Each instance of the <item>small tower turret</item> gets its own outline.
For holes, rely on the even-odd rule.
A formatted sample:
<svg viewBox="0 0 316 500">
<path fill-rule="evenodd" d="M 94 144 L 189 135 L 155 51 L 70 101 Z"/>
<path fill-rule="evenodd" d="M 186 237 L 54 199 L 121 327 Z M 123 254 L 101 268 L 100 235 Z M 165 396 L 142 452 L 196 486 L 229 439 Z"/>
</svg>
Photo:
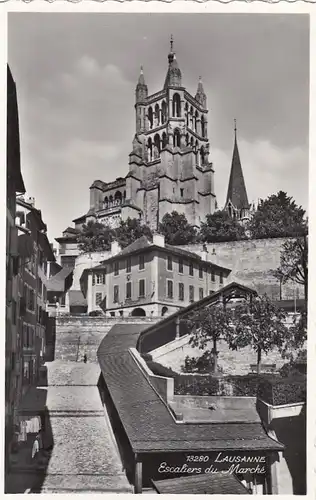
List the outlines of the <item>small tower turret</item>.
<svg viewBox="0 0 316 500">
<path fill-rule="evenodd" d="M 143 71 L 143 67 L 141 65 L 140 73 L 137 85 L 135 94 L 136 102 L 135 106 L 136 112 L 136 133 L 141 133 L 145 131 L 146 125 L 146 107 L 145 102 L 148 95 L 148 88 L 146 84 Z"/>
<path fill-rule="evenodd" d="M 165 81 L 164 87 L 165 89 L 169 86 L 176 86 L 181 87 L 182 83 L 182 75 L 176 59 L 176 55 L 173 49 L 173 38 L 171 34 L 170 47 L 170 51 L 168 55 L 168 59 L 169 65 Z"/>
<path fill-rule="evenodd" d="M 205 110 L 207 107 L 207 100 L 203 85 L 201 76 L 200 75 L 199 79 L 197 91 L 195 98 L 201 105 Z"/>
<path fill-rule="evenodd" d="M 138 81 L 136 88 L 136 104 L 140 102 L 142 102 L 147 98 L 148 94 L 148 88 L 145 82 L 145 80 L 143 70 L 143 66 L 141 66 L 140 71 L 140 73 Z"/>
</svg>

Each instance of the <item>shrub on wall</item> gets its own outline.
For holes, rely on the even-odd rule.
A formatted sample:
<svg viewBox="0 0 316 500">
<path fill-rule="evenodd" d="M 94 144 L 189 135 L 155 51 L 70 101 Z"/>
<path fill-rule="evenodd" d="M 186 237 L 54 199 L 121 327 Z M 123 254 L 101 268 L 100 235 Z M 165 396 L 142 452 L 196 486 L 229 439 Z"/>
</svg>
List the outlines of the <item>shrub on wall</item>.
<svg viewBox="0 0 316 500">
<path fill-rule="evenodd" d="M 258 397 L 267 403 L 274 406 L 294 403 L 305 402 L 306 400 L 306 377 L 302 375 L 299 377 L 294 377 L 283 379 L 270 380 L 266 379 L 259 384 L 258 391 Z"/>
</svg>

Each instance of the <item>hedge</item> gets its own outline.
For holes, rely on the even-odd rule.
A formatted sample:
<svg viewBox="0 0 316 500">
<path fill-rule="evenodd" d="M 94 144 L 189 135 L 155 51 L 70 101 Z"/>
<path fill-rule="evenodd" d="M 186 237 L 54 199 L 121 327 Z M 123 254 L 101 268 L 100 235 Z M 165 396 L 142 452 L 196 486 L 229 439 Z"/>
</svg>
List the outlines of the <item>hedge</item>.
<svg viewBox="0 0 316 500">
<path fill-rule="evenodd" d="M 283 378 L 279 375 L 254 374 L 230 376 L 222 376 L 216 377 L 212 375 L 186 374 L 180 374 L 167 367 L 153 361 L 147 361 L 147 364 L 154 374 L 166 377 L 170 377 L 174 379 L 174 391 L 176 395 L 194 395 L 198 396 L 209 395 L 257 397 L 272 405 L 280 405 L 306 401 L 306 377 L 302 374 L 286 378 Z"/>
<path fill-rule="evenodd" d="M 300 377 L 293 378 L 295 377 L 272 380 L 267 379 L 261 382 L 258 387 L 258 397 L 267 403 L 274 406 L 294 403 L 305 402 L 306 400 L 306 376 L 301 375 Z"/>
</svg>

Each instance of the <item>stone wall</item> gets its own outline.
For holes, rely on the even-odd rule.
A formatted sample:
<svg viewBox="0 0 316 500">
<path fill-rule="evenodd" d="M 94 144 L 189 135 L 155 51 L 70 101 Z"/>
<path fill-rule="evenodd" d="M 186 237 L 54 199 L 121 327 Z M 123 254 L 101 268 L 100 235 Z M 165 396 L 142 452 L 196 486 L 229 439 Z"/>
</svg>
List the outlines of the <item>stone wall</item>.
<svg viewBox="0 0 316 500">
<path fill-rule="evenodd" d="M 287 238 L 276 238 L 274 239 L 266 239 L 226 242 L 222 242 L 207 244 L 208 254 L 208 260 L 215 263 L 231 269 L 232 271 L 229 277 L 229 281 L 236 281 L 255 288 L 259 294 L 267 293 L 273 300 L 280 300 L 280 282 L 273 276 L 272 271 L 278 268 L 280 261 L 280 255 L 283 245 Z M 282 286 L 282 299 L 293 299 L 296 292 L 296 298 L 304 298 L 303 286 L 290 282 Z M 201 254 L 203 253 L 202 244 L 192 244 L 179 247 Z"/>
<path fill-rule="evenodd" d="M 119 318 L 92 317 L 86 316 L 62 316 L 56 318 L 55 335 L 55 360 L 72 361 L 82 361 L 86 353 L 88 363 L 93 363 L 97 362 L 97 350 L 102 340 L 115 323 L 148 323 L 148 327 L 152 322 L 157 322 L 160 318 L 141 318 L 137 317 Z"/>
<path fill-rule="evenodd" d="M 218 348 L 219 353 L 218 358 L 218 366 L 222 369 L 224 374 L 229 375 L 244 375 L 249 373 L 251 369 L 250 365 L 255 365 L 257 361 L 256 353 L 248 346 L 242 349 L 235 351 L 230 350 L 226 341 L 218 341 Z M 163 365 L 171 368 L 175 371 L 180 372 L 185 360 L 186 356 L 195 357 L 201 356 L 203 352 L 197 348 L 193 348 L 189 343 L 189 336 L 185 336 L 170 342 L 170 343 L 152 351 L 150 353 L 154 361 L 158 362 Z M 262 354 L 262 364 L 276 364 L 277 371 L 286 361 L 281 356 L 276 348 L 267 355 Z"/>
</svg>

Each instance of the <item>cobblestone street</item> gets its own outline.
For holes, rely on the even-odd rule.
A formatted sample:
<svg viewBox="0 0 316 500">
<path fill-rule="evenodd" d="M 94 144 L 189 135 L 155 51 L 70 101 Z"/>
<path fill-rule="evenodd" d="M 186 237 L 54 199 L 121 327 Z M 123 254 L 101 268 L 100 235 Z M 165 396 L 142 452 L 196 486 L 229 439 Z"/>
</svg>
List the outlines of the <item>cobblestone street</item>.
<svg viewBox="0 0 316 500">
<path fill-rule="evenodd" d="M 132 488 L 125 475 L 110 424 L 107 417 L 106 411 L 102 404 L 97 386 L 100 371 L 97 364 L 88 364 L 57 360 L 47 364 L 48 372 L 48 382 L 46 403 L 53 440 L 53 448 L 44 468 L 31 466 L 17 459 L 13 466 L 7 485 L 10 493 L 34 492 L 39 493 L 67 493 L 76 492 L 95 493 L 99 492 L 122 493 L 132 492 Z M 28 405 L 32 406 L 32 400 Z"/>
</svg>

